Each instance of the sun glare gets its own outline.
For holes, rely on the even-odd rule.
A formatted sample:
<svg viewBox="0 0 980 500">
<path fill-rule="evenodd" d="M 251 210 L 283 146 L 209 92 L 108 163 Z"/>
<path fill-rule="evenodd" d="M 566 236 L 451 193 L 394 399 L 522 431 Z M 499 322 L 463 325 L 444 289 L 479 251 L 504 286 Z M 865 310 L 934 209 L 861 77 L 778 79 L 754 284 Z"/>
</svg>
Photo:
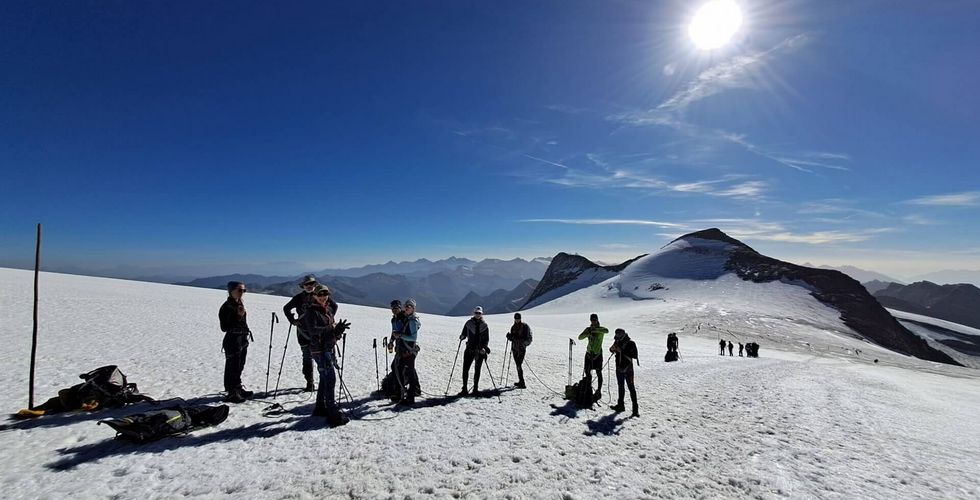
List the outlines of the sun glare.
<svg viewBox="0 0 980 500">
<path fill-rule="evenodd" d="M 700 7 L 695 14 L 688 30 L 690 36 L 695 45 L 702 50 L 710 50 L 719 48 L 728 43 L 741 26 L 742 22 L 742 12 L 734 0 L 711 0 Z"/>
</svg>

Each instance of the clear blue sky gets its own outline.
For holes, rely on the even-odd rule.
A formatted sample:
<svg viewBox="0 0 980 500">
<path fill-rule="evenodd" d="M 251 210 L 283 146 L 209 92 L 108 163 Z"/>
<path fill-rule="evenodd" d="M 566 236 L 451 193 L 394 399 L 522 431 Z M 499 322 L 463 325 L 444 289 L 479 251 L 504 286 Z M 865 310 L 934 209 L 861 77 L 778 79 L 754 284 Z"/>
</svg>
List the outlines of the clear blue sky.
<svg viewBox="0 0 980 500">
<path fill-rule="evenodd" d="M 123 266 L 149 272 L 291 272 L 426 257 L 535 257 L 567 251 L 610 261 L 652 251 L 684 232 L 717 226 L 767 254 L 791 261 L 856 265 L 903 276 L 943 268 L 980 268 L 980 9 L 973 1 L 742 1 L 745 22 L 731 44 L 713 51 L 697 50 L 687 33 L 695 2 L 573 1 L 518 2 L 4 2 L 0 11 L 0 265 L 31 265 L 35 222 L 45 223 L 45 261 L 49 266 L 100 269 Z"/>
</svg>

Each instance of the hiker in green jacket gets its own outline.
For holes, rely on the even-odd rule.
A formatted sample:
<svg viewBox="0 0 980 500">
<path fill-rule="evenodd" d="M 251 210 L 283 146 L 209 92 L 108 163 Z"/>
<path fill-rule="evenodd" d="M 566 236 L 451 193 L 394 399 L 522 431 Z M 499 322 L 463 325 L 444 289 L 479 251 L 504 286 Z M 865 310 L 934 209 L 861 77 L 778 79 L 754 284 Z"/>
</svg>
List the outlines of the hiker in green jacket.
<svg viewBox="0 0 980 500">
<path fill-rule="evenodd" d="M 608 329 L 599 325 L 598 314 L 593 313 L 590 316 L 591 325 L 584 330 L 579 336 L 579 341 L 588 338 L 588 343 L 586 351 L 584 372 L 588 377 L 590 370 L 595 370 L 597 375 L 598 388 L 595 394 L 595 400 L 601 399 L 603 353 L 602 344 L 604 335 L 608 333 Z"/>
</svg>

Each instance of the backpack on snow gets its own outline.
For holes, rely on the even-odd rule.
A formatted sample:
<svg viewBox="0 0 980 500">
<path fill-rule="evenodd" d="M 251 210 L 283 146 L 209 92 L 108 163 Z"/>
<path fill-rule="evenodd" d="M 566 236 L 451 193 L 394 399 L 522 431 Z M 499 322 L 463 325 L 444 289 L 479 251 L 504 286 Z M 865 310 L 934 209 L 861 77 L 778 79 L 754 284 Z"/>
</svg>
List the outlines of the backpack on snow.
<svg viewBox="0 0 980 500">
<path fill-rule="evenodd" d="M 678 360 L 678 355 L 677 351 L 668 351 L 665 356 L 664 362 L 673 362 Z"/>
<path fill-rule="evenodd" d="M 592 408 L 596 400 L 592 388 L 591 379 L 591 375 L 586 375 L 578 382 L 570 386 L 566 386 L 566 398 L 572 400 L 578 407 L 583 409 L 588 408 Z"/>
<path fill-rule="evenodd" d="M 84 382 L 58 391 L 58 395 L 33 408 L 22 410 L 17 414 L 26 417 L 32 417 L 81 409 L 90 411 L 106 408 L 114 408 L 141 401 L 153 401 L 150 397 L 140 394 L 135 383 L 128 383 L 125 375 L 120 371 L 116 365 L 107 365 L 79 375 Z"/>
<path fill-rule="evenodd" d="M 124 417 L 99 421 L 98 424 L 105 424 L 113 428 L 117 432 L 116 439 L 123 439 L 138 443 L 146 443 L 170 436 L 187 433 L 200 428 L 216 425 L 224 421 L 228 417 L 229 409 L 228 405 L 211 406 L 203 405 L 191 406 L 177 405 L 157 410 L 135 414 Z"/>
<path fill-rule="evenodd" d="M 391 372 L 383 378 L 381 384 L 381 395 L 395 401 L 400 400 L 402 391 L 399 381 L 394 372 Z"/>
</svg>

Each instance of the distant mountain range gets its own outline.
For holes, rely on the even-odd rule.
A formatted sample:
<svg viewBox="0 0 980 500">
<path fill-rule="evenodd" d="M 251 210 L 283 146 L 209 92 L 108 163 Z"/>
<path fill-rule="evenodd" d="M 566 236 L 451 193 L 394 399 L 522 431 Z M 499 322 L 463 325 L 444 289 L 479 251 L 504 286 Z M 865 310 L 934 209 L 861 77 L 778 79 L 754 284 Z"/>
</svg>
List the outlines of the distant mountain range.
<svg viewBox="0 0 980 500">
<path fill-rule="evenodd" d="M 905 285 L 892 283 L 874 293 L 875 297 L 884 307 L 944 320 L 980 329 L 980 288 L 970 284 L 940 285 L 926 281 Z"/>
<path fill-rule="evenodd" d="M 387 307 L 392 299 L 405 300 L 410 297 L 415 298 L 420 312 L 468 315 L 474 306 L 465 305 L 475 300 L 481 302 L 488 314 L 516 310 L 547 269 L 551 259 L 543 258 L 528 260 L 518 258 L 513 260 L 485 259 L 480 262 L 452 257 L 444 260 L 432 261 L 422 259 L 412 262 L 393 263 L 343 270 L 325 270 L 315 274 L 320 282 L 329 286 L 336 300 L 345 303 L 382 307 Z M 242 281 L 254 292 L 286 296 L 292 296 L 300 291 L 298 283 L 302 276 L 273 276 L 232 274 L 198 279 L 179 284 L 208 288 L 224 288 L 229 280 Z M 516 307 L 512 304 L 515 300 L 519 303 Z"/>
<path fill-rule="evenodd" d="M 814 267 L 822 269 L 830 269 L 840 271 L 861 283 L 873 281 L 878 281 L 888 283 L 903 283 L 902 281 L 880 273 L 866 270 L 853 266 L 848 265 L 838 266 L 829 266 L 827 265 L 815 266 L 809 263 L 804 263 L 803 267 Z"/>
</svg>

